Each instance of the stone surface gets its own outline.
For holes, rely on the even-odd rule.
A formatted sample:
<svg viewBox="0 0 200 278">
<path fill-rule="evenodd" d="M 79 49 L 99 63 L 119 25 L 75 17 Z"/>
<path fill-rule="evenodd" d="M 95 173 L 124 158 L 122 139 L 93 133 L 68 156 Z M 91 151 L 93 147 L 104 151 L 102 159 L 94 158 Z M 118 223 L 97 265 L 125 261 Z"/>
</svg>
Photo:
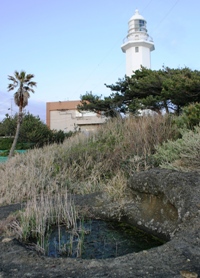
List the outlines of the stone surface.
<svg viewBox="0 0 200 278">
<path fill-rule="evenodd" d="M 108 196 L 104 193 L 97 193 L 84 196 L 76 196 L 75 202 L 83 212 L 87 215 L 104 219 L 120 219 L 162 237 L 170 239 L 166 244 L 149 250 L 130 254 L 113 259 L 99 260 L 88 260 L 65 258 L 54 259 L 42 256 L 31 250 L 27 249 L 15 239 L 8 242 L 0 242 L 0 277 L 72 277 L 76 278 L 105 277 L 152 277 L 156 278 L 177 277 L 200 277 L 200 174 L 196 173 L 183 173 L 166 170 L 156 169 L 135 174 L 130 178 L 126 193 L 122 199 L 114 202 L 109 201 Z M 3 209 L 8 215 L 9 207 L 5 208 L 0 208 L 0 217 L 4 218 Z"/>
<path fill-rule="evenodd" d="M 186 271 L 180 271 L 181 276 L 187 278 L 197 278 L 198 277 L 197 273 Z"/>
</svg>

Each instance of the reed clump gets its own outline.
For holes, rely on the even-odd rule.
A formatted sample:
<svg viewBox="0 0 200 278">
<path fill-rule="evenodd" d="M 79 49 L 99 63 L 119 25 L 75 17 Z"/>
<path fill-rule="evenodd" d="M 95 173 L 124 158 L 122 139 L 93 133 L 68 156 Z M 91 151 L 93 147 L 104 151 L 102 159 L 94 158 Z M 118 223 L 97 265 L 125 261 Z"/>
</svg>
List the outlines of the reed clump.
<svg viewBox="0 0 200 278">
<path fill-rule="evenodd" d="M 39 198 L 33 198 L 32 200 L 28 200 L 24 208 L 16 213 L 14 218 L 9 222 L 7 226 L 12 230 L 18 239 L 28 244 L 30 241 L 35 243 L 36 249 L 44 253 L 47 248 L 48 242 L 48 238 L 51 232 L 52 227 L 55 226 L 60 229 L 60 225 L 64 226 L 68 230 L 70 229 L 73 233 L 77 233 L 77 212 L 73 203 L 72 197 L 66 192 L 65 194 L 61 194 L 57 192 L 54 196 L 46 194 L 40 194 Z"/>
</svg>

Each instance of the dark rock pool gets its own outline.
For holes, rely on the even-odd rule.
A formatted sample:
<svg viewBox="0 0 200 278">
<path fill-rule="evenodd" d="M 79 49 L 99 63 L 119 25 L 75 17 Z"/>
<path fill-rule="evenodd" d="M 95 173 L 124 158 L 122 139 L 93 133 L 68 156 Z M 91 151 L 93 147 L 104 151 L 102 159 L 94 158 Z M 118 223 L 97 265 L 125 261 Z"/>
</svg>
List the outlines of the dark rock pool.
<svg viewBox="0 0 200 278">
<path fill-rule="evenodd" d="M 107 222 L 100 220 L 89 220 L 87 221 L 78 221 L 76 230 L 68 230 L 64 227 L 57 227 L 53 229 L 48 241 L 46 251 L 46 255 L 50 257 L 66 257 L 88 259 L 101 259 L 118 257 L 130 253 L 137 252 L 155 247 L 163 244 L 164 242 L 144 232 L 124 223 L 112 222 Z"/>
</svg>

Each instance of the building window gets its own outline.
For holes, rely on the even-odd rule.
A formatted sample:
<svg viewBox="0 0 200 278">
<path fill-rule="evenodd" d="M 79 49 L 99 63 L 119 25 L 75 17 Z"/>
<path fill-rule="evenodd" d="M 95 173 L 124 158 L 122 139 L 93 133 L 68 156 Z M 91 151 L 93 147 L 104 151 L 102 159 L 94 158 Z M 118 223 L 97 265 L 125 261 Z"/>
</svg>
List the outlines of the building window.
<svg viewBox="0 0 200 278">
<path fill-rule="evenodd" d="M 147 32 L 146 27 L 146 21 L 142 20 L 135 20 L 135 31 L 140 31 Z"/>
<path fill-rule="evenodd" d="M 141 27 L 145 27 L 145 21 L 143 20 L 139 20 L 139 26 Z"/>
<path fill-rule="evenodd" d="M 139 47 L 135 47 L 135 52 L 138 53 L 139 51 Z"/>
</svg>

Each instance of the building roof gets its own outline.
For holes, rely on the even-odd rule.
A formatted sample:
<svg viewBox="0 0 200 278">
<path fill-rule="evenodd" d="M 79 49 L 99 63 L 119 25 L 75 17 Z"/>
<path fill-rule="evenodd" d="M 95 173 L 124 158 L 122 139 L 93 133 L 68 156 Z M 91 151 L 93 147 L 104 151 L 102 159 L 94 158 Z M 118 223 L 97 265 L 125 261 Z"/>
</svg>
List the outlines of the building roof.
<svg viewBox="0 0 200 278">
<path fill-rule="evenodd" d="M 46 105 L 48 108 L 48 110 L 64 110 L 62 109 L 67 110 L 76 110 L 78 105 L 82 103 L 81 102 L 80 100 L 76 100 L 74 101 L 63 101 L 51 102 L 47 102 Z"/>
</svg>

